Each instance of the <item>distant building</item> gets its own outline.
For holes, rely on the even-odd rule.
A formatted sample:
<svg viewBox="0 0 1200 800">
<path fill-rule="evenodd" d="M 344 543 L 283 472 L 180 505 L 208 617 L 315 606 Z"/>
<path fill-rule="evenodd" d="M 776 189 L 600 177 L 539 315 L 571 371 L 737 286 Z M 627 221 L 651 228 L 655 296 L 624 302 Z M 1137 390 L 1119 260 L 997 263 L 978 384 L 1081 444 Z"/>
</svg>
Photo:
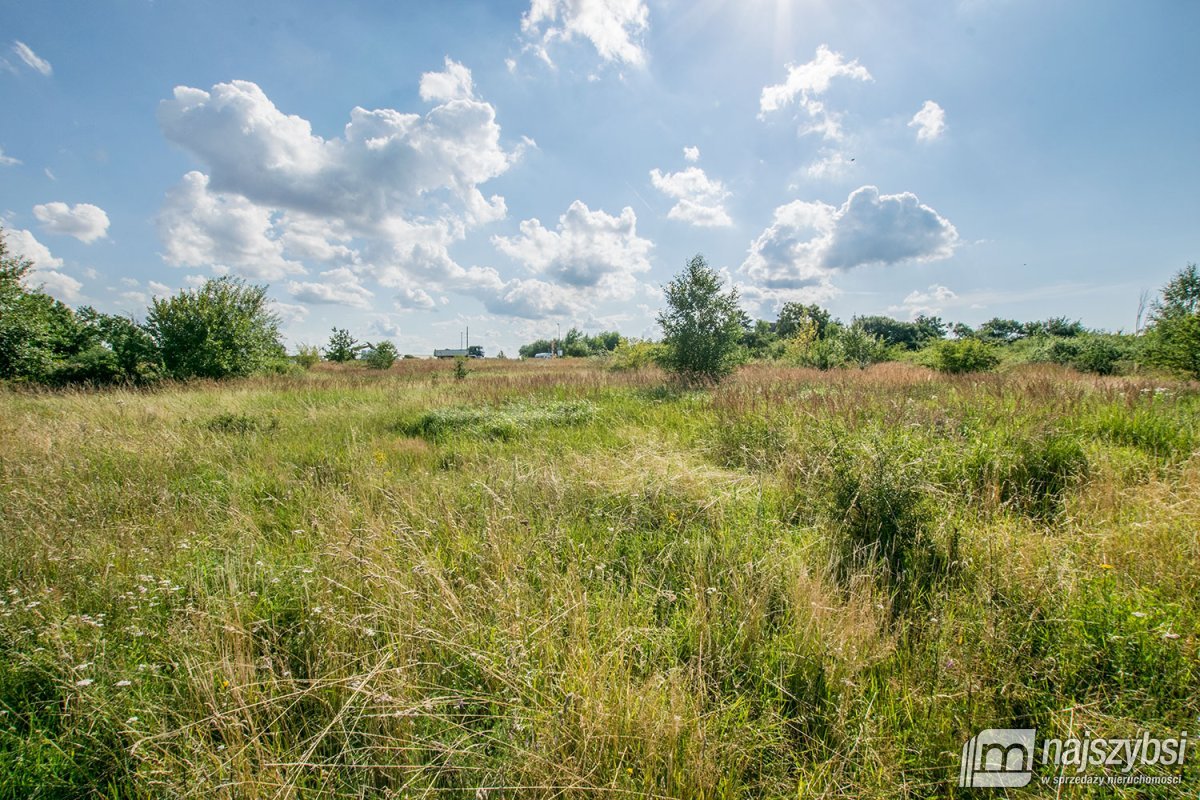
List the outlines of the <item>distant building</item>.
<svg viewBox="0 0 1200 800">
<path fill-rule="evenodd" d="M 454 349 L 435 349 L 434 353 L 434 357 L 439 359 L 466 358 L 484 358 L 483 350 L 483 346 L 477 345 L 471 345 L 466 348 Z"/>
</svg>

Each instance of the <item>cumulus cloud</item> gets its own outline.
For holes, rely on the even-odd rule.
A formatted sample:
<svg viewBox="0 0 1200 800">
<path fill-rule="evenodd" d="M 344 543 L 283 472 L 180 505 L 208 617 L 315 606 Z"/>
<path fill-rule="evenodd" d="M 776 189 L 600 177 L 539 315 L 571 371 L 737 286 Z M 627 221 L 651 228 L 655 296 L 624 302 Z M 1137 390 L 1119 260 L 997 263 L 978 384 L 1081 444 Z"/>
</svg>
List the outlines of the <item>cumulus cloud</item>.
<svg viewBox="0 0 1200 800">
<path fill-rule="evenodd" d="M 589 40 L 605 62 L 616 62 L 637 66 L 645 64 L 645 53 L 641 44 L 641 37 L 648 28 L 649 12 L 644 0 L 531 0 L 530 8 L 522 17 L 521 28 L 527 35 L 538 39 L 537 49 L 542 58 L 549 62 L 548 46 L 556 41 L 569 41 L 577 37 Z"/>
<path fill-rule="evenodd" d="M 561 217 L 555 230 L 546 229 L 538 219 L 524 220 L 520 225 L 521 236 L 511 238 L 495 236 L 492 240 L 497 249 L 525 265 L 531 272 L 564 286 L 599 290 L 609 296 L 628 297 L 636 285 L 635 274 L 650 270 L 648 255 L 653 243 L 636 235 L 636 214 L 631 207 L 624 207 L 619 216 L 612 216 L 601 210 L 592 211 L 582 202 L 576 199 Z"/>
<path fill-rule="evenodd" d="M 700 152 L 698 147 L 694 146 L 687 146 L 683 148 L 683 154 L 686 161 L 694 163 L 698 161 L 700 157 Z"/>
<path fill-rule="evenodd" d="M 436 101 L 440 102 L 473 98 L 473 81 L 470 70 L 446 56 L 444 60 L 445 72 L 427 72 L 422 75 L 419 88 L 421 99 L 427 102 Z"/>
<path fill-rule="evenodd" d="M 278 317 L 283 324 L 295 324 L 304 321 L 310 313 L 308 308 L 302 305 L 286 303 L 275 300 L 270 300 L 268 305 L 270 311 Z"/>
<path fill-rule="evenodd" d="M 63 265 L 63 260 L 52 255 L 51 251 L 45 245 L 38 241 L 32 232 L 22 229 L 13 229 L 5 232 L 5 239 L 11 253 L 18 257 L 28 259 L 34 267 L 25 279 L 26 285 L 37 287 L 59 300 L 69 303 L 77 302 L 81 297 L 82 284 L 76 279 L 60 271 Z"/>
<path fill-rule="evenodd" d="M 683 221 L 698 227 L 719 227 L 732 225 L 732 221 L 722 204 L 730 195 L 721 181 L 709 178 L 702 168 L 693 166 L 678 172 L 665 174 L 656 168 L 650 172 L 652 185 L 661 192 L 677 201 L 668 213 L 668 218 Z"/>
<path fill-rule="evenodd" d="M 36 269 L 54 270 L 63 267 L 63 260 L 53 256 L 49 248 L 38 241 L 32 232 L 22 229 L 11 229 L 4 234 L 9 248 L 15 255 L 30 260 Z"/>
<path fill-rule="evenodd" d="M 910 261 L 926 261 L 949 257 L 958 242 L 957 231 L 951 223 L 912 194 L 880 195 L 876 186 L 864 186 L 854 191 L 840 208 L 820 202 L 794 201 L 776 209 L 772 223 L 752 242 L 749 253 L 740 270 L 752 284 L 767 290 L 797 290 L 831 286 L 831 277 L 838 272 L 868 265 L 892 265 Z"/>
<path fill-rule="evenodd" d="M 288 275 L 307 272 L 302 264 L 286 258 L 270 208 L 257 205 L 237 194 L 211 193 L 209 177 L 195 170 L 186 174 L 180 184 L 169 191 L 158 219 L 159 234 L 164 244 L 163 258 L 172 265 L 185 267 L 222 266 L 254 279 L 275 280 Z"/>
<path fill-rule="evenodd" d="M 110 221 L 105 211 L 99 207 L 88 203 L 81 203 L 70 207 L 62 201 L 33 206 L 33 213 L 44 229 L 52 233 L 72 236 L 84 243 L 90 243 L 106 237 Z"/>
<path fill-rule="evenodd" d="M 6 155 L 2 147 L 0 147 L 0 166 L 10 166 L 22 164 L 22 161 L 13 157 Z"/>
<path fill-rule="evenodd" d="M 833 80 L 840 77 L 862 81 L 872 81 L 869 71 L 856 60 L 847 62 L 842 55 L 829 49 L 827 45 L 821 44 L 813 60 L 802 65 L 788 64 L 787 75 L 783 83 L 764 87 L 760 95 L 760 118 L 795 103 L 806 113 L 810 120 L 808 124 L 801 128 L 802 133 L 817 133 L 827 139 L 838 140 L 843 137 L 841 126 L 841 113 L 827 109 L 824 103 L 818 98 L 829 90 Z"/>
<path fill-rule="evenodd" d="M 526 139 L 510 150 L 502 145 L 493 107 L 475 96 L 470 70 L 447 57 L 444 71 L 424 73 L 420 80 L 421 99 L 436 105 L 425 114 L 354 108 L 340 137 L 317 137 L 306 119 L 279 111 L 258 86 L 245 80 L 216 85 L 209 91 L 180 86 L 159 108 L 159 123 L 166 137 L 199 159 L 204 170 L 191 172 L 169 194 L 158 219 L 165 260 L 176 265 L 225 267 L 254 278 L 273 280 L 322 267 L 321 279 L 291 281 L 294 296 L 307 302 L 335 302 L 365 309 L 375 294 L 362 283 L 367 277 L 392 290 L 399 308 L 433 308 L 431 293 L 449 289 L 470 294 L 502 291 L 507 284 L 492 270 L 481 280 L 478 268 L 464 269 L 452 259 L 448 249 L 474 227 L 503 218 L 508 213 L 502 196 L 485 197 L 479 185 L 506 172 L 533 142 Z"/>
<path fill-rule="evenodd" d="M 360 283 L 359 276 L 345 266 L 322 272 L 319 276 L 324 280 L 304 282 L 293 281 L 288 283 L 288 289 L 294 298 L 306 302 L 336 304 L 359 308 L 370 308 L 374 294 Z"/>
<path fill-rule="evenodd" d="M 930 286 L 925 290 L 914 290 L 907 295 L 898 306 L 890 306 L 889 311 L 906 313 L 911 319 L 921 314 L 932 315 L 939 314 L 946 306 L 952 304 L 958 299 L 958 295 L 946 286 L 935 284 Z"/>
<path fill-rule="evenodd" d="M 37 55 L 29 46 L 22 42 L 15 40 L 12 45 L 12 52 L 25 64 L 32 69 L 44 76 L 48 77 L 53 74 L 53 69 L 51 64 L 46 60 Z"/>
<path fill-rule="evenodd" d="M 917 128 L 917 140 L 922 141 L 932 141 L 938 139 L 946 129 L 945 112 L 937 103 L 931 100 L 926 100 L 922 107 L 913 117 L 907 126 Z"/>
</svg>

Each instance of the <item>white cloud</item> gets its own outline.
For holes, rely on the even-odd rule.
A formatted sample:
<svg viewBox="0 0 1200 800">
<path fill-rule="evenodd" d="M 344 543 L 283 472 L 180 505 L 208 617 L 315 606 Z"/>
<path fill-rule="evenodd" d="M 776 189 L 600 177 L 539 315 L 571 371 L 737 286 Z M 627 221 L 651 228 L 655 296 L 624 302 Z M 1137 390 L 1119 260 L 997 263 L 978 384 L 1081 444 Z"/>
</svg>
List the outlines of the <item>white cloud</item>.
<svg viewBox="0 0 1200 800">
<path fill-rule="evenodd" d="M 838 178 L 847 173 L 854 159 L 847 159 L 844 153 L 837 151 L 822 152 L 822 157 L 808 166 L 805 171 L 807 177 L 818 180 Z"/>
<path fill-rule="evenodd" d="M 156 297 L 161 296 L 167 296 L 173 294 L 171 287 L 158 281 L 151 280 L 146 283 Z"/>
<path fill-rule="evenodd" d="M 683 154 L 686 161 L 694 163 L 698 161 L 700 157 L 700 152 L 698 147 L 694 146 L 687 146 L 683 148 Z"/>
<path fill-rule="evenodd" d="M 17 256 L 27 259 L 34 264 L 35 269 L 57 269 L 63 267 L 63 260 L 53 256 L 49 248 L 38 241 L 32 232 L 22 229 L 10 229 L 4 233 L 9 249 Z"/>
<path fill-rule="evenodd" d="M 419 84 L 423 100 L 440 103 L 423 115 L 387 109 L 353 109 L 341 137 L 327 139 L 314 135 L 307 120 L 280 112 L 255 83 L 243 81 L 215 85 L 210 92 L 181 86 L 159 108 L 159 122 L 166 136 L 199 158 L 205 170 L 190 173 L 168 196 L 159 220 L 165 260 L 175 265 L 227 267 L 252 277 L 270 280 L 307 272 L 307 266 L 324 266 L 326 280 L 294 281 L 298 295 L 314 302 L 340 302 L 366 308 L 372 295 L 357 280 L 367 276 L 396 291 L 395 300 L 401 308 L 430 308 L 435 304 L 430 294 L 448 288 L 470 294 L 503 289 L 506 284 L 493 270 L 481 283 L 478 272 L 458 266 L 448 252 L 471 228 L 503 218 L 508 213 L 502 196 L 484 197 L 479 185 L 506 172 L 533 142 L 527 138 L 511 150 L 502 146 L 493 106 L 475 97 L 469 69 L 447 58 L 444 71 L 424 73 Z M 357 278 L 355 284 L 331 283 L 343 269 Z"/>
<path fill-rule="evenodd" d="M 301 282 L 293 281 L 288 283 L 288 291 L 297 299 L 305 302 L 339 304 L 359 308 L 370 308 L 374 294 L 361 284 L 359 276 L 345 266 L 320 273 L 322 281 Z"/>
<path fill-rule="evenodd" d="M 912 118 L 907 126 L 917 128 L 917 139 L 921 141 L 932 141 L 938 139 L 946 129 L 945 112 L 937 103 L 931 100 L 927 100 L 919 111 Z"/>
<path fill-rule="evenodd" d="M 52 75 L 53 69 L 50 63 L 36 54 L 29 46 L 20 41 L 14 41 L 12 45 L 12 50 L 18 57 L 23 62 L 32 69 L 47 77 Z"/>
<path fill-rule="evenodd" d="M 852 193 L 846 202 L 837 213 L 836 224 L 830 245 L 824 256 L 824 265 L 833 269 L 847 269 L 870 264 L 890 265 L 910 260 L 927 261 L 949 257 L 958 243 L 958 235 L 954 226 L 930 207 L 922 204 L 914 194 L 908 192 L 894 195 L 881 195 L 874 186 L 864 186 Z"/>
<path fill-rule="evenodd" d="M 6 155 L 2 147 L 0 147 L 0 166 L 8 166 L 19 165 L 23 163 L 22 161 L 16 158 Z"/>
<path fill-rule="evenodd" d="M 527 35 L 541 38 L 537 49 L 542 58 L 550 62 L 547 46 L 556 41 L 569 41 L 577 37 L 588 39 L 605 62 L 618 62 L 639 67 L 646 62 L 640 39 L 648 28 L 649 12 L 644 0 L 531 0 L 530 8 L 522 17 L 521 28 Z"/>
<path fill-rule="evenodd" d="M 732 225 L 732 221 L 722 204 L 730 194 L 721 181 L 709 178 L 702 168 L 692 166 L 678 172 L 664 174 L 656 168 L 650 172 L 651 182 L 656 189 L 677 200 L 676 204 L 668 213 L 668 218 L 683 221 L 698 227 L 719 227 Z"/>
<path fill-rule="evenodd" d="M 819 202 L 794 201 L 776 209 L 772 223 L 751 245 L 749 253 L 740 270 L 752 284 L 765 290 L 782 291 L 831 287 L 831 279 L 837 272 L 867 265 L 892 265 L 909 261 L 926 261 L 949 257 L 958 242 L 958 233 L 951 223 L 910 193 L 882 196 L 874 186 L 864 186 L 854 191 L 840 208 Z"/>
<path fill-rule="evenodd" d="M 651 269 L 647 257 L 653 244 L 636 234 L 636 216 L 632 208 L 626 206 L 617 217 L 600 210 L 593 211 L 577 199 L 560 218 L 556 230 L 546 229 L 538 219 L 524 220 L 520 225 L 521 236 L 512 238 L 495 236 L 492 240 L 497 249 L 524 264 L 530 271 L 559 285 L 600 291 L 605 296 L 628 297 L 636 286 L 635 274 Z"/>
<path fill-rule="evenodd" d="M 934 315 L 939 314 L 947 305 L 952 304 L 958 299 L 958 295 L 947 287 L 942 285 L 935 284 L 929 286 L 927 290 L 914 290 L 907 295 L 898 306 L 890 306 L 888 310 L 893 312 L 902 311 L 912 319 L 921 314 Z"/>
<path fill-rule="evenodd" d="M 436 101 L 447 101 L 473 98 L 473 83 L 470 70 L 446 56 L 444 63 L 446 68 L 444 72 L 427 72 L 422 75 L 419 89 L 421 99 L 427 102 Z"/>
<path fill-rule="evenodd" d="M 760 95 L 760 118 L 764 118 L 766 114 L 780 110 L 794 102 L 806 112 L 812 122 L 801 128 L 801 133 L 820 133 L 825 139 L 838 140 L 842 138 L 840 113 L 828 110 L 818 97 L 828 91 L 833 80 L 840 77 L 862 81 L 872 81 L 869 71 L 856 60 L 846 62 L 842 55 L 829 49 L 827 45 L 821 44 L 813 60 L 801 65 L 789 64 L 787 77 L 783 83 L 764 87 Z"/>
<path fill-rule="evenodd" d="M 209 191 L 209 177 L 193 170 L 186 174 L 180 184 L 169 191 L 158 219 L 159 234 L 164 244 L 163 258 L 173 266 L 196 267 L 209 265 L 226 267 L 252 279 L 275 280 L 290 274 L 300 274 L 306 271 L 301 263 L 287 259 L 269 208 L 258 206 L 238 194 L 219 194 Z"/>
<path fill-rule="evenodd" d="M 284 324 L 294 324 L 302 322 L 307 318 L 310 312 L 306 306 L 281 302 L 276 300 L 269 301 L 269 310 L 279 317 L 280 321 Z"/>
<path fill-rule="evenodd" d="M 44 229 L 52 233 L 72 236 L 84 243 L 90 243 L 106 237 L 110 221 L 105 211 L 99 207 L 88 203 L 81 203 L 70 207 L 62 201 L 33 206 L 33 213 Z"/>
<path fill-rule="evenodd" d="M 10 252 L 17 257 L 28 259 L 34 267 L 25 277 L 25 285 L 39 288 L 59 300 L 68 303 L 77 303 L 81 297 L 82 284 L 77 279 L 60 271 L 63 265 L 63 260 L 54 256 L 48 248 L 36 239 L 32 232 L 22 229 L 10 229 L 4 233 Z"/>
</svg>

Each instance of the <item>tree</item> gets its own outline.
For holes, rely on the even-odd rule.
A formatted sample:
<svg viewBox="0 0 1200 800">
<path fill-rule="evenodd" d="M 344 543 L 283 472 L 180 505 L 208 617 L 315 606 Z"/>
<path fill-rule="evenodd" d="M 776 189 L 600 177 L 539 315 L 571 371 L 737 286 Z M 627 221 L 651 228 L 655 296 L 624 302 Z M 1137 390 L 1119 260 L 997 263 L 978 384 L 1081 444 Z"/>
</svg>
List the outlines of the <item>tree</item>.
<svg viewBox="0 0 1200 800">
<path fill-rule="evenodd" d="M 398 356 L 398 350 L 392 342 L 385 340 L 372 346 L 364 356 L 364 360 L 368 367 L 373 369 L 386 370 L 391 368 Z"/>
<path fill-rule="evenodd" d="M 248 375 L 265 369 L 285 355 L 278 329 L 279 319 L 267 309 L 267 286 L 249 285 L 240 279 L 226 276 L 219 279 L 209 279 L 200 289 L 183 291 L 169 298 L 155 298 L 147 318 L 146 328 L 158 348 L 166 374 L 177 379 L 202 378 L 222 378 Z"/>
<path fill-rule="evenodd" d="M 157 345 L 148 330 L 131 318 L 101 313 L 87 305 L 75 312 L 83 344 L 80 350 L 55 371 L 53 378 L 57 383 L 76 383 L 83 382 L 95 384 L 118 383 L 143 384 L 154 381 L 162 375 L 161 358 Z"/>
<path fill-rule="evenodd" d="M 1190 264 L 1172 278 L 1162 290 L 1160 299 L 1155 301 L 1151 308 L 1151 327 L 1149 331 L 1148 356 L 1153 363 L 1200 379 L 1200 272 L 1195 264 Z"/>
<path fill-rule="evenodd" d="M 324 350 L 326 359 L 332 362 L 343 363 L 354 360 L 358 357 L 358 352 L 366 347 L 365 343 L 360 345 L 347 329 L 339 329 L 334 326 L 329 343 Z"/>
<path fill-rule="evenodd" d="M 554 343 L 547 339 L 540 339 L 533 342 L 521 346 L 518 352 L 520 357 L 525 358 L 533 358 L 537 353 L 548 352 L 553 352 Z"/>
<path fill-rule="evenodd" d="M 817 338 L 824 338 L 828 327 L 832 321 L 830 313 L 816 304 L 806 305 L 795 302 L 787 302 L 781 307 L 776 324 L 775 331 L 780 338 L 789 338 L 793 336 L 799 331 L 811 326 Z"/>
<path fill-rule="evenodd" d="M 80 352 L 85 346 L 78 322 L 70 308 L 39 289 L 29 289 L 26 284 L 34 265 L 29 259 L 9 253 L 4 235 L 0 228 L 0 379 L 47 381 L 66 359 Z"/>
<path fill-rule="evenodd" d="M 722 293 L 722 281 L 716 271 L 710 268 L 702 255 L 696 255 L 678 275 L 664 287 L 668 308 L 658 314 L 657 321 L 664 333 L 663 366 L 687 383 L 715 382 L 730 373 L 739 361 L 742 311 L 739 306 L 736 288 Z"/>
</svg>

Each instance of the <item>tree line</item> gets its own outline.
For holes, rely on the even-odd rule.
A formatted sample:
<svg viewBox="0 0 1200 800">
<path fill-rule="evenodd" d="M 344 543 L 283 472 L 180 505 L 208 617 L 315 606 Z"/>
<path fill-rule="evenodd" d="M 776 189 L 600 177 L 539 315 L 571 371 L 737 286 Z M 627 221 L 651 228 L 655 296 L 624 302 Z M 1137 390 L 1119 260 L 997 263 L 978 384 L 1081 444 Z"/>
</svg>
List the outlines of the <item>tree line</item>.
<svg viewBox="0 0 1200 800">
<path fill-rule="evenodd" d="M 751 319 L 741 307 L 736 289 L 726 290 L 718 273 L 698 254 L 664 288 L 666 307 L 656 318 L 664 336 L 659 343 L 626 338 L 612 330 L 590 335 L 572 327 L 561 341 L 539 340 L 520 347 L 521 357 L 556 351 L 567 357 L 605 357 L 614 368 L 636 368 L 656 363 L 686 382 L 714 382 L 748 360 L 765 360 L 820 369 L 863 367 L 885 360 L 911 360 L 948 372 L 982 371 L 996 366 L 1002 359 L 1053 362 L 1104 375 L 1148 365 L 1200 379 L 1200 273 L 1192 263 L 1174 276 L 1151 305 L 1147 327 L 1133 336 L 1088 330 L 1079 322 L 1060 317 L 1032 322 L 995 318 L 974 328 L 923 314 L 908 322 L 884 316 L 855 317 L 846 324 L 816 304 L 784 303 L 775 320 Z M 34 269 L 30 260 L 11 254 L 0 229 L 0 380 L 60 385 L 147 384 L 160 379 L 224 378 L 308 368 L 323 359 L 341 363 L 358 361 L 377 369 L 388 369 L 400 356 L 392 341 L 360 342 L 347 330 L 334 328 L 327 347 L 303 346 L 289 358 L 267 298 L 267 287 L 230 277 L 210 279 L 201 287 L 152 301 L 144 320 L 102 313 L 87 305 L 75 310 L 26 282 Z"/>
</svg>

